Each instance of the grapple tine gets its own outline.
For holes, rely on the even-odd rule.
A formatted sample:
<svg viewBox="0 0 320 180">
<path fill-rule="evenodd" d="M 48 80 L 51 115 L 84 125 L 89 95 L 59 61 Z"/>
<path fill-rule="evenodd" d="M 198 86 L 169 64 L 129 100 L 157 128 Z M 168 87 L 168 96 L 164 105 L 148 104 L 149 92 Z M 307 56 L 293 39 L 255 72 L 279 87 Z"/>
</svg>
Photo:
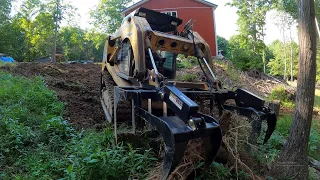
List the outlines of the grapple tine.
<svg viewBox="0 0 320 180">
<path fill-rule="evenodd" d="M 220 128 L 213 131 L 213 132 L 210 136 L 203 138 L 203 142 L 206 154 L 205 165 L 209 167 L 215 158 L 217 154 L 219 149 L 222 142 L 222 133 Z"/>
<path fill-rule="evenodd" d="M 161 179 L 165 180 L 171 172 L 178 164 L 184 155 L 185 150 L 188 143 L 188 141 L 182 142 L 175 144 L 174 140 L 169 142 L 165 142 L 165 152 L 163 168 L 162 175 Z"/>
<path fill-rule="evenodd" d="M 257 144 L 258 139 L 261 133 L 262 127 L 262 120 L 260 116 L 259 117 L 259 113 L 253 110 L 251 110 L 252 112 L 251 116 L 248 117 L 251 123 L 251 133 L 249 139 L 249 143 L 252 144 Z"/>
<path fill-rule="evenodd" d="M 266 133 L 264 140 L 263 144 L 264 143 L 265 144 L 270 138 L 272 134 L 275 129 L 277 120 L 276 114 L 274 113 L 272 113 L 268 115 L 267 120 L 268 127 Z"/>
</svg>

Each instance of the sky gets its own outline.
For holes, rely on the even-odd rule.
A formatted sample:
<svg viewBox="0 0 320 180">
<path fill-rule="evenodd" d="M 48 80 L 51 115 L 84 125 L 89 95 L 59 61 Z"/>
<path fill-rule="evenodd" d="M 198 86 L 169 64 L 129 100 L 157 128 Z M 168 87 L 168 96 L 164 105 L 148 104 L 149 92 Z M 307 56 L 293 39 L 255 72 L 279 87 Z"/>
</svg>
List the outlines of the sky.
<svg viewBox="0 0 320 180">
<path fill-rule="evenodd" d="M 217 35 L 221 36 L 228 39 L 233 35 L 237 34 L 238 29 L 236 23 L 238 16 L 236 13 L 237 9 L 229 6 L 224 5 L 232 0 L 207 0 L 219 6 L 217 7 L 215 12 L 216 22 L 216 27 Z M 80 27 L 85 28 L 90 28 L 89 21 L 90 23 L 90 10 L 94 8 L 98 4 L 99 0 L 70 0 L 73 5 L 78 8 L 78 12 L 81 17 L 76 20 L 80 26 Z M 275 15 L 274 12 L 268 12 L 266 20 L 266 31 L 265 43 L 268 44 L 272 43 L 274 40 L 281 39 L 281 35 L 279 30 L 273 21 Z M 296 42 L 298 41 L 297 36 L 297 32 L 295 26 L 293 26 L 292 31 L 293 37 Z"/>
</svg>

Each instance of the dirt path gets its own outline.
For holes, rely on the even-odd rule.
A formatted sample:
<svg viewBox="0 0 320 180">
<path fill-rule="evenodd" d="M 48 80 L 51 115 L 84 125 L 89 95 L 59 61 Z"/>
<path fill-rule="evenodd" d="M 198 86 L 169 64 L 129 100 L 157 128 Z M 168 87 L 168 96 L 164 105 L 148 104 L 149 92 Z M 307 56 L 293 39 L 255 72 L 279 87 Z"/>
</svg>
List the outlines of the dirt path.
<svg viewBox="0 0 320 180">
<path fill-rule="evenodd" d="M 40 63 L 20 63 L 16 66 L 8 66 L 0 67 L 0 70 L 8 71 L 16 75 L 20 75 L 28 77 L 31 77 L 39 75 L 45 78 L 45 82 L 49 88 L 53 90 L 57 93 L 59 100 L 66 103 L 66 109 L 65 118 L 77 128 L 93 128 L 102 124 L 105 120 L 104 114 L 99 100 L 100 76 L 100 65 L 94 64 L 62 64 Z"/>
</svg>

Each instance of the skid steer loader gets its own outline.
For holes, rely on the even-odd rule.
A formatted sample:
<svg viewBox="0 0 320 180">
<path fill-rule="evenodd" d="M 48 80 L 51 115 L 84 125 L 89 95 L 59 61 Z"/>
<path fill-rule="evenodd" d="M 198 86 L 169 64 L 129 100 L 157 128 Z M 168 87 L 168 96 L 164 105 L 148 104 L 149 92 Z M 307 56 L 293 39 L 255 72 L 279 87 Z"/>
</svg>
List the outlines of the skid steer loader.
<svg viewBox="0 0 320 180">
<path fill-rule="evenodd" d="M 259 116 L 259 121 L 267 120 L 268 128 L 265 136 L 264 143 L 268 140 L 275 128 L 276 122 L 276 116 L 273 110 L 266 105 L 264 100 L 244 89 L 238 89 L 234 91 L 224 89 L 212 70 L 213 66 L 210 49 L 208 45 L 200 35 L 192 30 L 194 24 L 191 20 L 186 23 L 182 31 L 178 32 L 178 26 L 182 24 L 182 20 L 159 12 L 143 8 L 139 8 L 124 18 L 120 28 L 112 35 L 107 38 L 104 50 L 101 77 L 101 102 L 108 122 L 114 123 L 115 136 L 117 137 L 117 127 L 120 122 L 130 122 L 133 134 L 137 132 L 143 122 L 160 133 L 165 145 L 165 150 L 162 179 L 166 178 L 179 162 L 183 155 L 189 140 L 202 138 L 206 155 L 205 161 L 208 165 L 214 160 L 222 141 L 221 129 L 217 120 L 211 116 L 199 112 L 199 106 L 195 101 L 210 101 L 210 108 L 218 107 L 220 114 L 225 110 L 236 111 L 241 115 L 249 117 L 253 115 Z M 174 81 L 177 63 L 176 59 L 178 54 L 182 54 L 186 56 L 193 56 L 197 58 L 198 64 L 205 77 L 205 82 L 190 83 Z M 228 100 L 232 100 L 235 104 L 224 103 Z"/>
</svg>

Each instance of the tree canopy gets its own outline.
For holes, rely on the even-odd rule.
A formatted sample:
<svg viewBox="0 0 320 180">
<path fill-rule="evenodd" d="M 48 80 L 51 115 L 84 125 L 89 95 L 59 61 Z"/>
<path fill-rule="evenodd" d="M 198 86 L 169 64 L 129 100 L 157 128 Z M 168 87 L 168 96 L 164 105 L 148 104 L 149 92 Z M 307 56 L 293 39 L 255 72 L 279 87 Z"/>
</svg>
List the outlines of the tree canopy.
<svg viewBox="0 0 320 180">
<path fill-rule="evenodd" d="M 2 22 L 0 25 L 0 53 L 4 53 L 12 57 L 18 61 L 34 61 L 40 59 L 51 57 L 54 49 L 55 29 L 57 20 L 58 21 L 57 26 L 57 53 L 63 54 L 63 60 L 86 60 L 90 59 L 100 61 L 102 57 L 104 44 L 106 35 L 102 33 L 98 33 L 96 29 L 88 30 L 82 29 L 73 22 L 75 16 L 77 16 L 75 8 L 65 0 L 20 0 L 21 5 L 17 12 L 10 18 L 11 8 L 11 0 L 5 0 L 0 2 L 0 21 Z M 59 22 L 64 21 L 68 26 L 60 27 Z M 120 12 L 117 16 L 120 17 Z"/>
<path fill-rule="evenodd" d="M 94 20 L 93 23 L 94 25 L 99 31 L 107 33 L 113 33 L 120 25 L 122 21 L 122 16 L 121 18 L 120 12 L 125 9 L 132 0 L 100 0 L 98 5 L 95 10 L 91 11 L 91 16 Z"/>
</svg>

